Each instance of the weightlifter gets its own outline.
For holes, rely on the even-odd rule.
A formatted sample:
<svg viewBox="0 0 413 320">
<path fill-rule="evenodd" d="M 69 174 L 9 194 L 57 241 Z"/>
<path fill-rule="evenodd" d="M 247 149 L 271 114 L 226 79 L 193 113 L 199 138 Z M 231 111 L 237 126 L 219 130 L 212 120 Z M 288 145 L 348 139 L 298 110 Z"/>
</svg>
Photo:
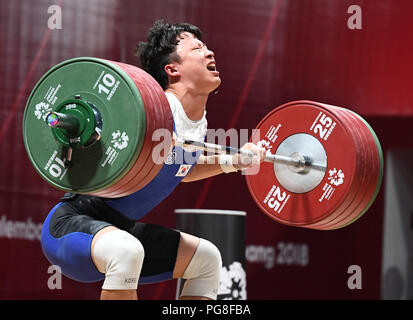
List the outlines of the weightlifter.
<svg viewBox="0 0 413 320">
<path fill-rule="evenodd" d="M 243 170 L 255 163 L 263 162 L 265 150 L 249 143 L 241 148 L 253 151 L 256 156 L 252 159 L 236 155 L 204 155 L 199 151 L 185 150 L 178 146 L 174 146 L 158 175 L 142 189 L 126 197 L 110 199 L 67 193 L 48 215 L 43 226 L 41 241 L 44 254 L 52 264 L 59 265 L 66 276 L 79 282 L 96 282 L 104 279 L 100 299 L 137 299 L 137 284 L 150 283 L 183 277 L 186 281 L 180 299 L 216 299 L 220 278 L 221 256 L 215 245 L 208 241 L 188 234 L 160 226 L 137 222 L 172 192 L 181 181 L 186 182 L 201 180 L 215 175 Z M 219 87 L 221 82 L 214 55 L 202 41 L 201 31 L 195 26 L 185 23 L 169 24 L 160 19 L 149 31 L 147 41 L 138 44 L 137 51 L 143 69 L 153 76 L 165 91 L 174 118 L 174 132 L 177 137 L 203 141 L 207 131 L 206 105 L 209 94 Z M 184 154 L 190 152 L 191 156 L 173 157 L 180 152 Z M 196 159 L 192 163 L 186 159 Z"/>
</svg>

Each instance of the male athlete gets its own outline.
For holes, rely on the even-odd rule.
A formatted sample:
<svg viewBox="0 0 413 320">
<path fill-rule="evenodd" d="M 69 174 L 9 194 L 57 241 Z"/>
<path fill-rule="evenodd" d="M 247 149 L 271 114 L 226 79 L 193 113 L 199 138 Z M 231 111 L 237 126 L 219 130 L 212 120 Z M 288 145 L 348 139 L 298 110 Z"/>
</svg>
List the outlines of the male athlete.
<svg viewBox="0 0 413 320">
<path fill-rule="evenodd" d="M 236 155 L 220 155 L 204 156 L 198 151 L 185 150 L 176 145 L 157 176 L 144 188 L 128 196 L 114 199 L 108 199 L 84 195 L 66 194 L 48 215 L 43 226 L 41 241 L 44 254 L 52 264 L 59 265 L 63 274 L 72 279 L 82 282 L 96 282 L 104 279 L 100 299 L 137 299 L 137 289 L 138 283 L 144 284 L 178 278 L 186 279 L 180 299 L 216 299 L 220 279 L 221 257 L 217 248 L 209 241 L 181 232 L 160 226 L 137 222 L 172 192 L 179 183 L 204 179 L 224 172 L 227 173 L 248 168 L 254 163 L 261 162 L 265 155 L 265 150 L 249 143 L 242 147 L 257 154 L 253 160 Z M 171 25 L 160 20 L 149 30 L 147 42 L 138 44 L 138 53 L 142 68 L 154 77 L 165 91 L 171 108 L 174 120 L 174 132 L 177 137 L 203 141 L 207 131 L 206 104 L 208 97 L 221 83 L 214 55 L 202 41 L 201 31 L 195 26 L 185 23 Z M 192 167 L 185 177 L 176 174 L 183 163 Z M 172 157 L 178 153 L 183 153 L 183 157 Z M 191 163 L 185 159 L 196 159 Z M 189 151 L 191 156 L 184 157 Z"/>
</svg>

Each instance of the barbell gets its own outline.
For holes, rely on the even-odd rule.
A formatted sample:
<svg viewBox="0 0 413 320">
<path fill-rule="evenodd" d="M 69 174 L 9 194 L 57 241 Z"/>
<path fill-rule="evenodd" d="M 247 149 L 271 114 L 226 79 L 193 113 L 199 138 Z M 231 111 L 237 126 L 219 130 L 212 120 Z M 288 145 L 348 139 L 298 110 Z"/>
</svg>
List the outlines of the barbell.
<svg viewBox="0 0 413 320">
<path fill-rule="evenodd" d="M 272 154 L 267 151 L 264 158 L 264 162 L 269 162 L 286 165 L 297 172 L 303 172 L 310 169 L 316 170 L 325 171 L 327 165 L 323 164 L 315 163 L 311 157 L 312 156 L 307 155 L 297 152 L 289 156 L 285 156 L 277 154 Z M 198 150 L 220 154 L 229 154 L 231 155 L 240 154 L 250 158 L 252 158 L 256 155 L 251 151 L 232 147 L 197 141 L 187 139 L 175 138 L 175 143 L 179 146 L 192 148 L 194 150 Z"/>
<path fill-rule="evenodd" d="M 59 190 L 110 198 L 126 196 L 143 188 L 157 175 L 164 163 L 172 146 L 172 139 L 153 139 L 154 133 L 161 128 L 172 136 L 173 128 L 173 117 L 167 99 L 161 87 L 149 74 L 137 67 L 122 63 L 94 58 L 82 57 L 65 61 L 52 68 L 41 78 L 32 91 L 27 102 L 23 119 L 23 136 L 25 148 L 32 164 L 43 179 Z M 383 173 L 383 157 L 379 141 L 373 130 L 363 118 L 348 109 L 311 101 L 292 101 L 274 109 L 261 120 L 251 137 L 252 142 L 266 149 L 267 154 L 264 162 L 245 171 L 246 182 L 252 197 L 259 208 L 272 219 L 287 225 L 323 230 L 332 230 L 351 224 L 366 212 L 376 197 L 381 185 Z M 235 148 L 203 142 L 177 138 L 175 143 L 184 147 L 192 147 L 209 152 L 235 154 L 240 152 L 252 156 L 249 152 Z M 154 153 L 155 149 L 164 151 Z"/>
</svg>

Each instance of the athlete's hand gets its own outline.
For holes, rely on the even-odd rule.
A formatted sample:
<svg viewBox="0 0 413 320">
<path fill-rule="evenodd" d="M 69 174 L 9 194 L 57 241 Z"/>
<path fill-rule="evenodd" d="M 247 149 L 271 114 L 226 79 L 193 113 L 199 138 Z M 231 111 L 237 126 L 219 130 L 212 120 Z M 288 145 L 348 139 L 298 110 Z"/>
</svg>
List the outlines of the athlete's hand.
<svg viewBox="0 0 413 320">
<path fill-rule="evenodd" d="M 233 156 L 233 165 L 236 169 L 240 170 L 244 170 L 249 168 L 255 165 L 258 165 L 263 162 L 265 158 L 266 152 L 265 148 L 258 147 L 258 146 L 252 143 L 246 143 L 242 148 L 241 146 L 241 150 L 246 150 L 251 151 L 254 155 L 255 156 L 251 156 L 240 153 Z"/>
</svg>

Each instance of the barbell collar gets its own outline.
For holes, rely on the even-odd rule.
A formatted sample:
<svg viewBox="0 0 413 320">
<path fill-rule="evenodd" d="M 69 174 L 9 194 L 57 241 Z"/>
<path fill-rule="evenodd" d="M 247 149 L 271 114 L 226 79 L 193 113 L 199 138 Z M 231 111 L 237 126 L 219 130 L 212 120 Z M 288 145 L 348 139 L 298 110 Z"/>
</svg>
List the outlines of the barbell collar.
<svg viewBox="0 0 413 320">
<path fill-rule="evenodd" d="M 75 95 L 75 99 L 69 99 L 64 101 L 53 111 L 47 114 L 45 118 L 45 121 L 48 126 L 52 128 L 52 131 L 55 138 L 62 146 L 69 147 L 80 147 L 84 148 L 89 147 L 100 139 L 103 123 L 101 115 L 98 109 L 90 102 L 81 99 L 80 95 Z"/>
</svg>

